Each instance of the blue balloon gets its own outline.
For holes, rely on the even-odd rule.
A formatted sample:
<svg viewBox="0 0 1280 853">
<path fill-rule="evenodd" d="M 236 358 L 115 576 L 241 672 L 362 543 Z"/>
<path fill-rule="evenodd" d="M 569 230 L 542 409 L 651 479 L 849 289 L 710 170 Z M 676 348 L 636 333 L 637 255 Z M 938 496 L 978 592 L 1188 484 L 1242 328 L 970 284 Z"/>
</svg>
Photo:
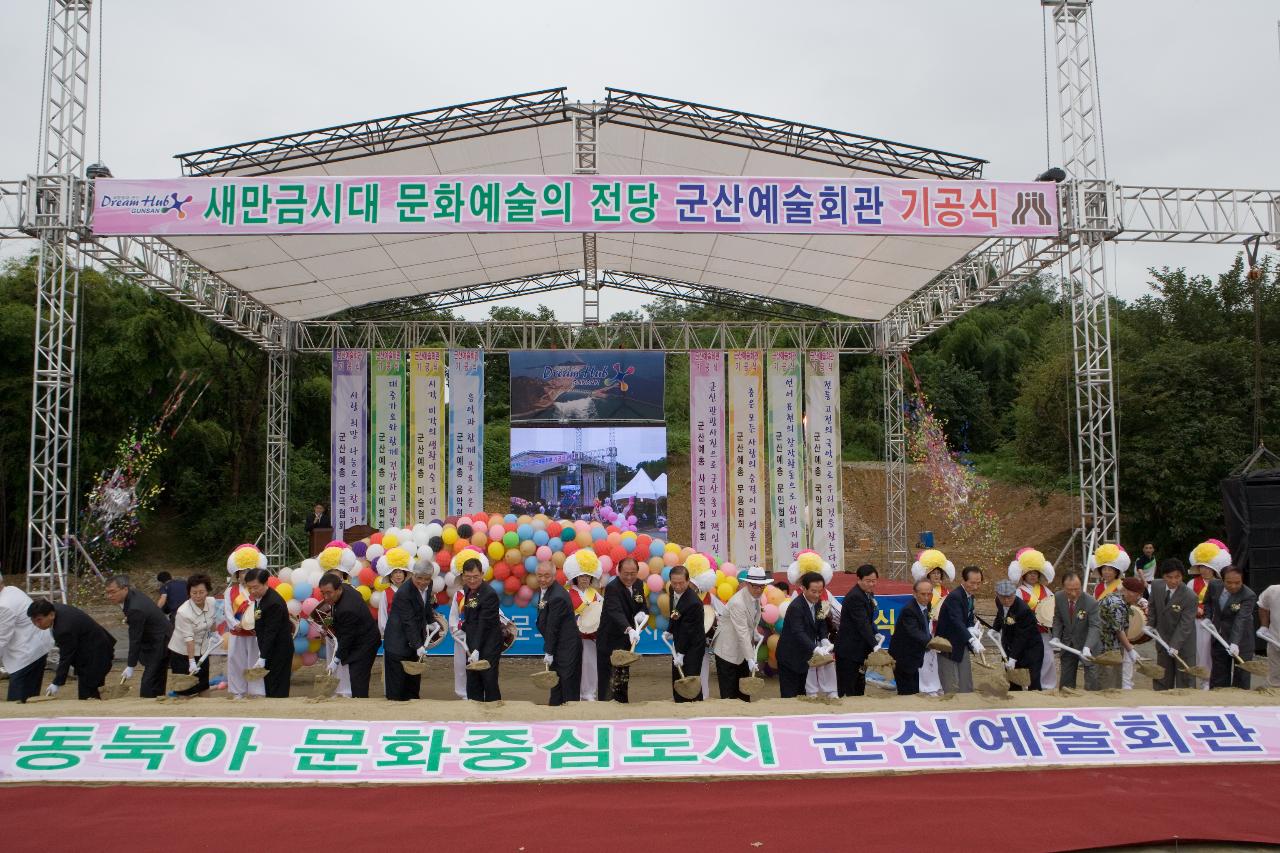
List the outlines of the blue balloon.
<svg viewBox="0 0 1280 853">
<path fill-rule="evenodd" d="M 505 594 L 505 585 L 503 581 L 495 579 L 489 583 L 491 587 L 500 596 Z"/>
<path fill-rule="evenodd" d="M 535 531 L 532 538 L 536 546 L 546 545 L 549 540 L 549 536 L 545 530 L 540 529 Z"/>
<path fill-rule="evenodd" d="M 293 584 L 293 596 L 295 600 L 304 601 L 311 596 L 313 589 L 310 583 L 302 581 Z"/>
<path fill-rule="evenodd" d="M 783 628 L 784 623 L 784 619 L 781 617 L 779 617 L 774 624 L 773 628 L 775 632 L 780 634 Z"/>
<path fill-rule="evenodd" d="M 534 532 L 532 526 L 529 524 L 522 524 L 517 527 L 517 534 L 520 540 L 532 539 Z"/>
<path fill-rule="evenodd" d="M 554 537 L 549 540 L 548 544 L 553 553 L 563 551 L 564 541 L 559 537 Z"/>
<path fill-rule="evenodd" d="M 526 570 L 533 573 L 537 568 L 537 564 L 538 562 L 536 556 L 531 555 L 525 558 L 523 563 Z"/>
<path fill-rule="evenodd" d="M 625 552 L 630 553 L 634 551 L 636 544 L 636 539 L 632 537 L 625 537 L 620 541 Z"/>
<path fill-rule="evenodd" d="M 669 618 L 658 615 L 655 621 L 655 631 L 662 632 L 668 629 L 669 625 Z"/>
<path fill-rule="evenodd" d="M 309 632 L 309 626 L 311 623 L 307 620 L 300 620 L 297 628 L 295 632 L 295 639 L 307 639 Z"/>
<path fill-rule="evenodd" d="M 670 578 L 671 567 L 667 566 L 664 566 L 661 571 L 661 575 L 664 581 L 665 582 L 669 582 Z"/>
<path fill-rule="evenodd" d="M 518 516 L 512 513 L 508 513 L 508 514 L 504 516 L 504 523 L 514 523 L 518 521 Z"/>
<path fill-rule="evenodd" d="M 607 533 L 603 527 L 596 526 L 591 528 L 591 537 L 593 541 L 598 541 L 606 539 Z"/>
<path fill-rule="evenodd" d="M 650 557 L 663 557 L 665 550 L 665 543 L 660 540 L 655 539 L 651 541 L 649 548 L 649 553 Z"/>
<path fill-rule="evenodd" d="M 309 642 L 304 638 L 298 638 L 294 640 L 294 647 L 295 653 L 302 654 L 309 651 Z"/>
</svg>

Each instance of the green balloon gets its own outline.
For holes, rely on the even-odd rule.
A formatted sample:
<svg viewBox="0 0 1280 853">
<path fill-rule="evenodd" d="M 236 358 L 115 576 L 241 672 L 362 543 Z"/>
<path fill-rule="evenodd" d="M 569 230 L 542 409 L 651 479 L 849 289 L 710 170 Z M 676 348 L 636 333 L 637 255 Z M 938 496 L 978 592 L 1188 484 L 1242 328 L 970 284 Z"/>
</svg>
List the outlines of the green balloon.
<svg viewBox="0 0 1280 853">
<path fill-rule="evenodd" d="M 519 544 L 519 538 L 517 533 L 513 531 L 505 533 L 502 539 L 503 544 L 509 549 L 516 548 Z"/>
</svg>

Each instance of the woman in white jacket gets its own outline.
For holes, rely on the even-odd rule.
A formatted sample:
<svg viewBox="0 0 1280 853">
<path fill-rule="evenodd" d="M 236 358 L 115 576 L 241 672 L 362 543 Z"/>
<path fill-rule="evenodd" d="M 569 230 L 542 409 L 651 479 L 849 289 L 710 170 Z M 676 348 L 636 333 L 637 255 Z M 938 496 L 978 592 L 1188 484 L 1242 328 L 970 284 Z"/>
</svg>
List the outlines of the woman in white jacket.
<svg viewBox="0 0 1280 853">
<path fill-rule="evenodd" d="M 215 626 L 215 604 L 211 593 L 212 581 L 207 574 L 197 573 L 188 578 L 189 598 L 175 612 L 174 628 L 168 644 L 171 673 L 197 676 L 197 684 L 184 690 L 175 691 L 178 696 L 192 696 L 204 694 L 209 688 L 210 666 L 206 653 L 212 644 L 220 641 Z"/>
</svg>

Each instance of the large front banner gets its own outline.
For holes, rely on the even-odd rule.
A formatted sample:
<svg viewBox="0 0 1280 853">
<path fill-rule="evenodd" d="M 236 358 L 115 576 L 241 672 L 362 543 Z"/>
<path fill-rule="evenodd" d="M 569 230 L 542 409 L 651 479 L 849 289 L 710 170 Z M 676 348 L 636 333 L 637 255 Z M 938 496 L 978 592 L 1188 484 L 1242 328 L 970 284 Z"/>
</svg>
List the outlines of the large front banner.
<svg viewBox="0 0 1280 853">
<path fill-rule="evenodd" d="M 444 367 L 445 351 L 440 349 L 414 349 L 408 353 L 409 423 L 408 427 L 410 468 L 409 496 L 407 525 L 441 519 L 450 514 L 445 501 L 446 484 L 445 471 L 446 460 Z"/>
<path fill-rule="evenodd" d="M 483 433 L 484 417 L 483 394 L 483 351 L 478 349 L 450 350 L 448 368 L 450 441 L 448 506 L 450 514 L 459 515 L 484 509 L 483 479 Z"/>
<path fill-rule="evenodd" d="M 1057 185 L 1053 183 L 933 180 L 766 177 L 589 175 L 435 175 L 427 176 L 228 176 L 138 180 L 97 179 L 91 227 L 96 235 L 187 235 L 508 232 L 655 232 L 849 234 L 1000 237 L 1058 235 Z"/>
<path fill-rule="evenodd" d="M 809 495 L 809 515 L 810 546 L 838 570 L 844 566 L 844 535 L 841 467 L 842 461 L 839 355 L 835 350 L 813 350 L 806 352 L 805 389 L 805 423 Z"/>
<path fill-rule="evenodd" d="M 803 420 L 802 416 L 803 386 L 800 352 L 793 350 L 771 350 L 767 357 L 767 423 L 772 546 L 772 566 L 776 568 L 790 565 L 798 552 L 808 547 L 809 540 L 807 527 Z"/>
<path fill-rule="evenodd" d="M 335 350 L 332 354 L 331 401 L 330 505 L 334 536 L 340 539 L 345 529 L 367 523 L 367 484 L 368 414 L 368 350 Z"/>
<path fill-rule="evenodd" d="M 692 535 L 694 549 L 716 555 L 724 555 L 727 543 L 727 506 L 725 458 L 725 352 L 720 350 L 694 350 L 689 353 L 690 448 Z"/>
<path fill-rule="evenodd" d="M 1026 709 L 999 709 L 676 719 L 439 722 L 187 717 L 125 718 L 100 716 L 0 720 L 0 783 L 186 783 L 455 783 L 487 780 L 530 781 L 813 774 L 847 774 L 934 770 L 1275 762 L 1280 759 L 1280 721 L 1270 707 L 1173 707 Z"/>
<path fill-rule="evenodd" d="M 522 350 L 509 354 L 511 417 L 512 424 L 548 424 L 585 423 L 600 424 L 612 422 L 659 424 L 664 423 L 665 354 L 661 352 L 581 350 Z"/>
<path fill-rule="evenodd" d="M 764 423 L 764 376 L 763 353 L 758 350 L 734 350 L 729 352 L 728 389 L 728 430 L 729 452 L 728 479 L 729 527 L 729 559 L 738 566 L 746 567 L 764 564 L 766 518 Z"/>
<path fill-rule="evenodd" d="M 399 350 L 377 350 L 372 353 L 371 462 L 371 525 L 380 530 L 404 527 L 404 441 L 405 377 L 403 353 Z"/>
</svg>

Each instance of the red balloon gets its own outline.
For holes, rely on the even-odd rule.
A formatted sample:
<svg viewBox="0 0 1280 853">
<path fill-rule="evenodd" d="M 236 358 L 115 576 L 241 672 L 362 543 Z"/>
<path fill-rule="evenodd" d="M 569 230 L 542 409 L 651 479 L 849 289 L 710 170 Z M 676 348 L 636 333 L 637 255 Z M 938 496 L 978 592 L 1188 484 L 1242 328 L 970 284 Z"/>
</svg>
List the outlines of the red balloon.
<svg viewBox="0 0 1280 853">
<path fill-rule="evenodd" d="M 594 542 L 593 549 L 598 556 L 604 556 L 608 555 L 610 547 L 608 541 L 602 539 Z"/>
<path fill-rule="evenodd" d="M 646 534 L 642 534 L 637 537 L 635 550 L 647 555 L 653 538 Z"/>
<path fill-rule="evenodd" d="M 558 521 L 549 521 L 546 527 L 546 531 L 549 537 L 558 537 L 563 529 L 561 525 Z"/>
<path fill-rule="evenodd" d="M 460 516 L 453 515 L 449 515 L 445 520 L 445 525 L 451 525 L 456 527 L 457 521 Z"/>
<path fill-rule="evenodd" d="M 271 576 L 268 580 L 267 584 L 270 588 L 275 589 L 279 585 L 280 581 L 279 577 L 275 576 Z"/>
<path fill-rule="evenodd" d="M 514 577 L 507 577 L 504 583 L 504 589 L 507 594 L 513 595 L 521 588 L 522 584 L 520 580 Z"/>
<path fill-rule="evenodd" d="M 363 566 L 359 572 L 359 579 L 363 585 L 372 587 L 378 574 L 370 566 Z"/>
<path fill-rule="evenodd" d="M 571 541 L 563 545 L 563 552 L 567 557 L 576 552 L 579 548 L 578 544 L 574 541 Z"/>
<path fill-rule="evenodd" d="M 561 569 L 557 569 L 556 572 L 557 583 L 561 585 L 566 585 L 567 579 L 563 570 Z"/>
<path fill-rule="evenodd" d="M 511 576 L 515 577 L 518 579 L 524 579 L 528 573 L 523 563 L 511 567 Z"/>
<path fill-rule="evenodd" d="M 381 544 L 383 536 L 382 532 L 374 532 L 369 538 L 371 544 Z"/>
<path fill-rule="evenodd" d="M 611 524 L 606 527 L 606 533 L 609 534 L 619 533 L 620 531 L 616 525 Z"/>
<path fill-rule="evenodd" d="M 498 562 L 492 566 L 494 580 L 507 581 L 511 576 L 511 571 L 512 567 L 506 562 Z"/>
<path fill-rule="evenodd" d="M 435 599 L 437 604 L 442 605 L 447 604 L 449 600 L 449 596 L 447 592 L 441 591 L 440 593 L 436 594 Z"/>
<path fill-rule="evenodd" d="M 610 550 L 609 555 L 615 565 L 627 556 L 627 551 L 620 545 L 614 547 Z"/>
<path fill-rule="evenodd" d="M 442 571 L 447 571 L 452 559 L 452 554 L 447 550 L 441 550 L 435 554 L 435 560 L 438 566 L 440 566 Z"/>
<path fill-rule="evenodd" d="M 517 526 L 516 522 L 508 522 L 504 524 L 504 530 L 508 532 L 514 532 L 517 530 Z"/>
</svg>

